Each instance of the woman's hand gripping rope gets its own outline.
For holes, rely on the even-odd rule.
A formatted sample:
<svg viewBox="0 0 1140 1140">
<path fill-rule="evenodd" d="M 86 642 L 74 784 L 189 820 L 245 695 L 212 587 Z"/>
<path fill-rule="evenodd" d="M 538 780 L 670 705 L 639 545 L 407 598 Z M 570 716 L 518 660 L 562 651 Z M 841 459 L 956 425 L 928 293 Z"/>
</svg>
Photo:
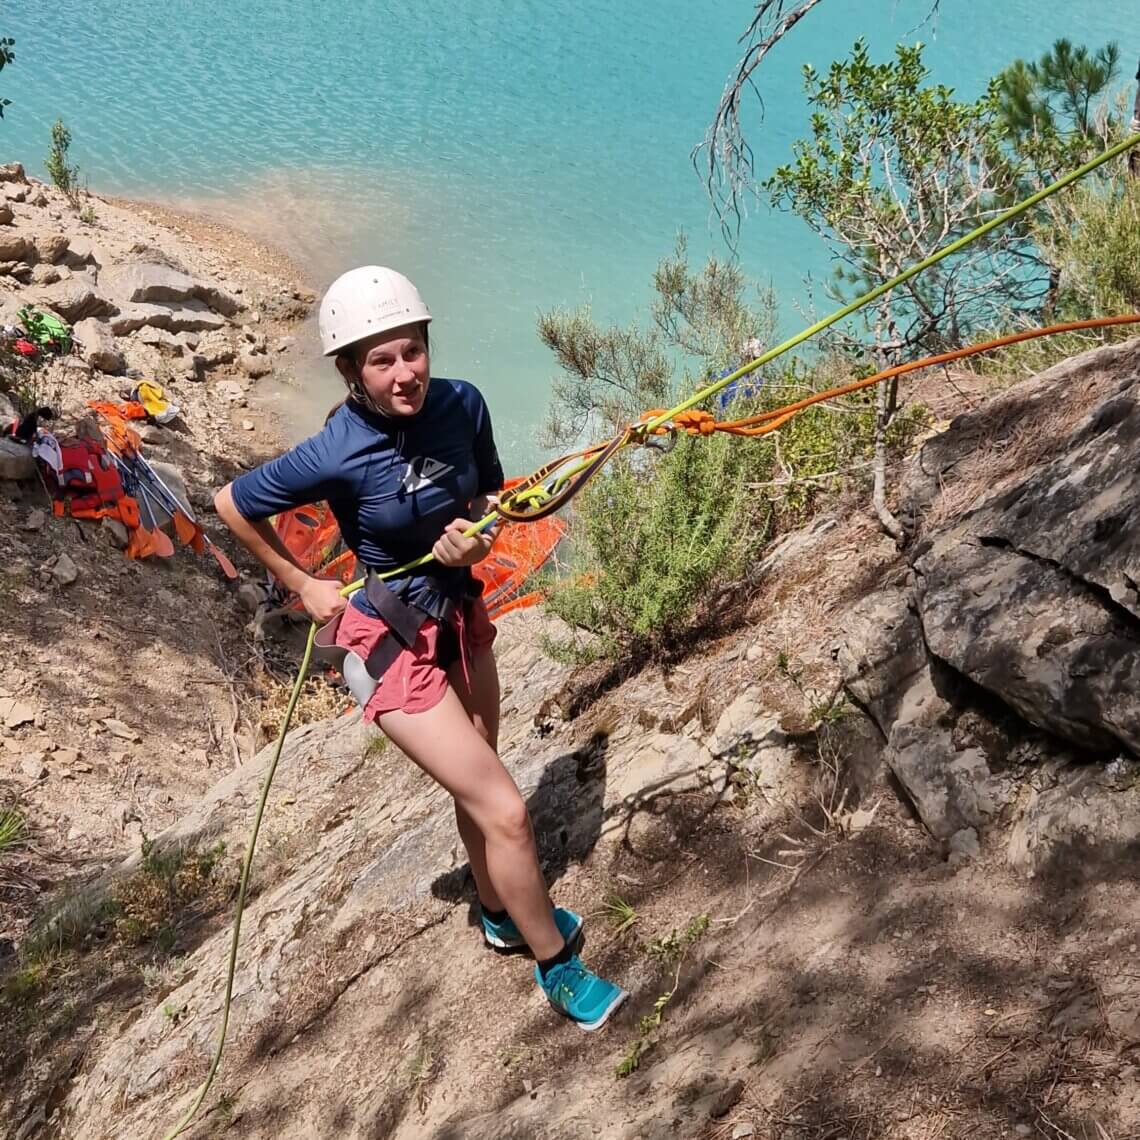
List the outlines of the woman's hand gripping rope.
<svg viewBox="0 0 1140 1140">
<path fill-rule="evenodd" d="M 490 509 L 490 513 L 477 523 L 467 519 L 456 519 L 450 523 L 432 548 L 432 556 L 439 564 L 450 567 L 462 567 L 475 565 L 489 555 L 500 530 L 502 521 L 497 512 L 498 496 L 481 496 L 475 503 L 475 513 L 479 514 Z"/>
</svg>

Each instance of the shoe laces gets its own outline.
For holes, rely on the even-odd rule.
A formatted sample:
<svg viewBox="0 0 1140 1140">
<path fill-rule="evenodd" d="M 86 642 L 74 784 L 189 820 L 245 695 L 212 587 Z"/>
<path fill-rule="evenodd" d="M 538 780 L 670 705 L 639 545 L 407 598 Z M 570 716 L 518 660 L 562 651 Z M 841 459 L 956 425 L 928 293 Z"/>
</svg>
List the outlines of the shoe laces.
<svg viewBox="0 0 1140 1140">
<path fill-rule="evenodd" d="M 574 997 L 574 986 L 578 984 L 588 976 L 588 971 L 576 956 L 556 968 L 552 989 L 557 997 L 565 995 L 570 998 Z"/>
</svg>

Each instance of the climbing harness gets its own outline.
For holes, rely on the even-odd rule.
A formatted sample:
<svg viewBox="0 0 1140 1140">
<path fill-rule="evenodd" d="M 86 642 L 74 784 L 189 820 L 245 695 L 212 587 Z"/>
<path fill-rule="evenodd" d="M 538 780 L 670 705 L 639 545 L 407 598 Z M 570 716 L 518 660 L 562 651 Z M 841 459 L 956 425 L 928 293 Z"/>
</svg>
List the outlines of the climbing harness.
<svg viewBox="0 0 1140 1140">
<path fill-rule="evenodd" d="M 648 413 L 635 424 L 629 425 L 607 442 L 564 455 L 522 480 L 494 509 L 464 532 L 464 537 L 473 537 L 498 521 L 524 522 L 544 518 L 568 503 L 609 460 L 626 446 L 643 444 L 661 430 L 682 429 L 682 415 L 755 370 L 786 353 L 891 291 L 901 284 L 1019 216 L 1107 162 L 1140 144 L 1138 132 L 855 300 L 667 410 Z M 313 656 L 318 627 L 311 622 L 304 651 L 260 793 L 242 865 L 235 910 L 218 1039 L 208 1073 L 187 1111 L 163 1140 L 175 1140 L 192 1121 L 214 1081 L 221 1062 L 231 1008 L 242 919 L 257 840 L 269 794 L 288 730 Z M 894 375 L 969 355 L 964 349 L 903 366 L 755 417 L 759 422 L 746 426 L 774 431 L 806 406 L 875 384 Z M 1136 322 L 1140 314 L 1026 331 L 972 348 L 977 351 L 1056 332 Z M 434 560 L 430 553 L 375 578 L 380 581 L 402 576 Z M 362 578 L 344 587 L 340 594 L 346 598 L 366 584 Z"/>
</svg>

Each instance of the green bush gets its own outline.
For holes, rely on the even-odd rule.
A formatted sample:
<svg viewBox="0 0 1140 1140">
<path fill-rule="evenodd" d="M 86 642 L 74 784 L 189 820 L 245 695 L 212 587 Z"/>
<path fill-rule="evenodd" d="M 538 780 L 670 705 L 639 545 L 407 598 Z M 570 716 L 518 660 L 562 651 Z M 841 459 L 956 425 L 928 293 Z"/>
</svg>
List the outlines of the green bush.
<svg viewBox="0 0 1140 1140">
<path fill-rule="evenodd" d="M 1042 324 L 1140 312 L 1140 183 L 1128 176 L 1123 162 L 1116 165 L 1113 178 L 1074 188 L 1049 218 L 1035 225 L 1033 235 L 1056 274 L 1055 306 L 1041 317 Z M 1101 329 L 1061 334 L 1024 342 L 975 358 L 971 366 L 983 374 L 1016 378 L 1033 375 L 1065 359 L 1101 344 L 1126 339 L 1140 333 L 1140 325 L 1122 325 Z M 1002 328 L 978 334 L 979 341 L 1002 335 L 1010 330 Z"/>
<path fill-rule="evenodd" d="M 579 497 L 574 518 L 574 533 L 579 552 L 578 573 L 552 593 L 551 608 L 566 621 L 600 634 L 607 648 L 654 644 L 690 618 L 711 581 L 732 576 L 768 536 L 769 514 L 745 489 L 746 452 L 737 443 L 722 436 L 707 440 L 681 439 L 673 452 L 649 466 L 641 453 L 623 455 Z"/>
<path fill-rule="evenodd" d="M 1122 175 L 1110 185 L 1093 184 L 1074 191 L 1071 225 L 1042 232 L 1037 240 L 1049 247 L 1051 260 L 1060 268 L 1061 280 L 1058 308 L 1068 316 L 1075 317 L 1121 314 L 1140 310 L 1140 183 Z"/>
<path fill-rule="evenodd" d="M 847 485 L 869 485 L 874 424 L 873 392 L 844 402 L 807 408 L 777 433 L 754 439 L 717 433 L 709 438 L 682 436 L 669 454 L 625 451 L 576 499 L 572 530 L 575 548 L 571 571 L 552 591 L 548 607 L 570 625 L 598 634 L 605 652 L 650 651 L 676 638 L 700 616 L 703 604 L 719 588 L 740 579 L 775 534 L 800 524 Z M 802 365 L 793 365 L 778 382 L 769 382 L 761 399 L 735 401 L 726 415 L 739 418 L 785 404 L 836 382 L 834 366 L 815 375 Z M 926 411 L 914 405 L 897 415 L 889 430 L 888 443 L 897 455 L 927 421 Z"/>
<path fill-rule="evenodd" d="M 852 481 L 869 484 L 874 443 L 875 393 L 871 390 L 807 409 L 776 432 L 754 439 L 718 433 L 703 438 L 680 433 L 672 450 L 626 449 L 576 498 L 571 532 L 574 550 L 569 573 L 551 587 L 548 607 L 574 628 L 598 635 L 584 647 L 572 639 L 546 646 L 559 660 L 580 661 L 596 652 L 650 652 L 675 639 L 697 620 L 709 598 L 741 577 L 775 533 L 798 524 Z M 601 433 L 637 419 L 644 410 L 671 404 L 754 355 L 776 335 L 775 308 L 771 292 L 751 286 L 736 265 L 710 258 L 699 271 L 690 270 L 683 239 L 655 272 L 651 327 L 598 329 L 587 312 L 544 315 L 540 334 L 555 353 L 564 373 L 554 390 L 551 420 L 564 443 L 587 425 Z M 783 361 L 758 370 L 741 382 L 742 393 L 717 418 L 737 420 L 782 406 L 871 372 L 869 364 L 829 354 L 813 362 Z M 897 415 L 887 434 L 888 447 L 897 452 L 926 420 L 921 408 Z"/>
<path fill-rule="evenodd" d="M 62 121 L 57 119 L 51 129 L 51 145 L 45 161 L 45 166 L 53 183 L 65 196 L 74 209 L 79 210 L 81 188 L 79 167 L 69 163 L 69 150 L 71 142 L 71 133 Z"/>
</svg>

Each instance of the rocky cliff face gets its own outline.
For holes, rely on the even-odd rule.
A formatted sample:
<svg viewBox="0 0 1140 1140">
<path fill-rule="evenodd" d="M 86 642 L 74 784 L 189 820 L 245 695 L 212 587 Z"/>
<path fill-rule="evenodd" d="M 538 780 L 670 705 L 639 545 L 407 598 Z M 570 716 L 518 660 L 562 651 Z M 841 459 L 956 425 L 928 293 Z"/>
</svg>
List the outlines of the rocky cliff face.
<svg viewBox="0 0 1140 1140">
<path fill-rule="evenodd" d="M 1134 521 L 1140 514 L 1140 479 L 1136 461 L 1140 430 L 1140 344 L 1134 340 L 1066 362 L 959 420 L 918 455 L 903 493 L 920 537 L 906 554 L 912 574 L 908 586 L 873 594 L 856 608 L 857 633 L 843 645 L 846 683 L 886 740 L 885 758 L 933 835 L 946 840 L 962 829 L 982 827 L 1010 802 L 1027 770 L 1039 773 L 1042 760 L 1076 754 L 1108 762 L 1140 753 L 1140 545 Z M 1062 830 L 1080 832 L 1084 820 L 1099 818 L 1098 833 L 1140 839 L 1140 822 L 1132 796 L 1107 794 L 1099 808 L 1076 804 L 1094 794 L 1091 788 L 1070 800 L 1075 816 Z M 932 526 L 940 507 L 963 487 L 975 494 L 968 509 Z M 1031 862 L 1049 848 L 1043 841 L 1018 856 Z"/>
<path fill-rule="evenodd" d="M 850 1135 L 1027 1136 L 1046 1119 L 1063 1135 L 1131 1135 L 1140 1122 L 1135 1046 L 1140 1043 L 1140 988 L 1120 966 L 1134 956 L 1140 838 L 1138 565 L 1140 340 L 1087 354 L 1013 388 L 924 445 L 903 492 L 914 538 L 901 556 L 854 535 L 843 521 L 813 528 L 768 562 L 756 592 L 769 627 L 809 629 L 828 563 L 858 568 L 818 629 L 819 692 L 842 682 L 854 708 L 826 702 L 810 732 L 773 703 L 765 627 L 737 629 L 673 672 L 642 674 L 592 704 L 565 698 L 570 675 L 537 648 L 543 618 L 529 614 L 503 623 L 504 757 L 529 799 L 556 899 L 588 913 L 587 957 L 633 989 L 629 1010 L 593 1040 L 559 1023 L 538 998 L 528 964 L 482 951 L 447 800 L 391 748 L 379 753 L 351 717 L 292 734 L 274 795 L 256 892 L 246 915 L 227 1062 L 195 1135 L 498 1138 L 770 1136 L 798 1140 Z M 157 990 L 131 984 L 83 1027 L 46 1085 L 9 1101 L 12 1135 L 129 1139 L 161 1135 L 203 1075 L 215 1032 L 228 934 L 220 914 L 196 931 L 168 984 Z M 161 843 L 241 845 L 267 753 L 220 783 Z M 629 902 L 632 923 L 609 924 L 604 900 Z M 613 1067 L 634 1055 L 633 1075 L 619 1081 Z"/>
<path fill-rule="evenodd" d="M 30 401 L 49 404 L 67 416 L 84 414 L 87 399 L 116 400 L 142 378 L 160 383 L 183 411 L 182 425 L 200 439 L 213 441 L 266 427 L 274 403 L 267 378 L 276 370 L 285 373 L 295 325 L 316 300 L 284 257 L 203 218 L 180 216 L 157 206 L 127 205 L 90 196 L 78 214 L 59 191 L 28 176 L 19 162 L 0 165 L 0 330 L 19 328 L 24 307 L 58 316 L 72 328 L 71 352 L 43 360 L 35 373 L 12 379 Z M 0 456 L 0 478 L 28 478 L 35 470 L 17 466 L 18 452 Z M 146 441 L 152 448 L 178 447 L 178 433 L 151 425 Z M 0 392 L 0 414 L 9 412 Z"/>
</svg>

